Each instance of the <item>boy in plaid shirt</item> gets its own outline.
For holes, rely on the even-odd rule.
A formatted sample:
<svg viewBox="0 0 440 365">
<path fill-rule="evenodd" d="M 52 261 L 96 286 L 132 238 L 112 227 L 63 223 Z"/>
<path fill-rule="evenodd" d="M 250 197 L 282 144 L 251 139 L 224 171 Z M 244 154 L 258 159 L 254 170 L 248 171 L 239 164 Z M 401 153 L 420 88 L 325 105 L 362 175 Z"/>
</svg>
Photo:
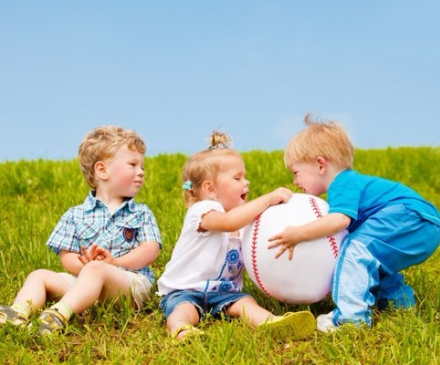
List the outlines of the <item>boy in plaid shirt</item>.
<svg viewBox="0 0 440 365">
<path fill-rule="evenodd" d="M 47 300 L 61 298 L 57 303 L 43 311 L 39 319 L 39 334 L 48 334 L 65 327 L 72 315 L 80 313 L 92 306 L 97 301 L 118 303 L 123 295 L 129 299 L 135 309 L 141 309 L 144 302 L 150 298 L 150 291 L 154 282 L 154 275 L 149 266 L 158 256 L 161 246 L 161 239 L 154 215 L 146 205 L 137 203 L 133 200 L 144 183 L 144 156 L 146 149 L 145 143 L 135 132 L 112 126 L 101 126 L 87 134 L 79 148 L 79 162 L 85 178 L 92 190 L 86 198 L 83 204 L 70 208 L 62 217 L 54 229 L 47 243 L 50 248 L 60 256 L 62 265 L 68 273 L 60 273 L 44 269 L 36 270 L 30 273 L 14 301 L 12 306 L 0 305 L 0 323 L 10 322 L 16 325 L 25 324 L 33 313 L 44 306 Z"/>
</svg>

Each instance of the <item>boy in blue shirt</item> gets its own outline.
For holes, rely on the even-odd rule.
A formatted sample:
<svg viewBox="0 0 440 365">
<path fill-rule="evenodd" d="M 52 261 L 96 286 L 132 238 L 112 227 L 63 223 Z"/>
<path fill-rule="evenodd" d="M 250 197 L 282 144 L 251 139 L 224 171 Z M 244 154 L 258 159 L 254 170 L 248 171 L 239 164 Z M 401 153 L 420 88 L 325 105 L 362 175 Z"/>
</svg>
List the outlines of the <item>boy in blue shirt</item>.
<svg viewBox="0 0 440 365">
<path fill-rule="evenodd" d="M 320 123 L 312 121 L 308 115 L 305 119 L 307 128 L 297 134 L 289 143 L 285 152 L 285 163 L 294 176 L 294 183 L 306 193 L 318 196 L 326 192 L 330 210 L 327 215 L 314 222 L 298 227 L 288 227 L 282 232 L 270 238 L 270 248 L 279 247 L 276 257 L 281 256 L 286 250 L 292 259 L 295 245 L 301 242 L 331 235 L 346 229 L 348 233 L 341 245 L 341 251 L 336 263 L 331 290 L 336 308 L 328 314 L 319 316 L 317 320 L 317 329 L 323 332 L 331 332 L 344 323 L 365 323 L 371 327 L 372 306 L 377 302 L 380 309 L 386 308 L 390 302 L 397 308 L 409 308 L 415 304 L 413 289 L 405 283 L 400 271 L 408 267 L 422 262 L 432 255 L 438 246 L 440 239 L 440 216 L 437 209 L 409 187 L 382 178 L 364 175 L 352 170 L 354 152 L 354 148 L 347 134 L 341 125 L 335 122 Z"/>
<path fill-rule="evenodd" d="M 150 291 L 154 282 L 154 276 L 149 266 L 158 256 L 161 244 L 160 234 L 154 215 L 146 205 L 137 203 L 133 200 L 144 183 L 144 156 L 146 149 L 145 143 L 135 132 L 112 126 L 101 126 L 87 134 L 79 148 L 79 162 L 85 178 L 92 190 L 86 198 L 83 204 L 70 208 L 62 217 L 54 229 L 46 245 L 60 255 L 61 262 L 66 272 L 62 273 L 41 269 L 31 272 L 16 297 L 12 306 L 0 305 L 0 323 L 25 324 L 33 313 L 44 306 L 47 300 L 62 298 L 51 307 L 43 311 L 39 319 L 39 334 L 48 334 L 65 327 L 72 315 L 80 313 L 92 306 L 96 301 L 107 302 L 116 301 L 117 305 L 122 296 L 127 296 L 135 309 L 141 309 L 145 301 L 150 298 Z"/>
</svg>

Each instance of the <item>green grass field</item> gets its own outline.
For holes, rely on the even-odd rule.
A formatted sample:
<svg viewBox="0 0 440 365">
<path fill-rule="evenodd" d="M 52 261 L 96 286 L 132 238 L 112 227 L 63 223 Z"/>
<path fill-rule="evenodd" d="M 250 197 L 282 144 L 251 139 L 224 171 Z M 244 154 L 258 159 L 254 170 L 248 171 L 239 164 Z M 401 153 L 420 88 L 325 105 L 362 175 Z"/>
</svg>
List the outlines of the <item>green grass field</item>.
<svg viewBox="0 0 440 365">
<path fill-rule="evenodd" d="M 117 309 L 111 306 L 97 305 L 72 320 L 65 334 L 54 335 L 49 338 L 40 338 L 25 330 L 6 325 L 0 327 L 0 364 L 42 364 L 51 363 L 88 364 L 350 364 L 440 364 L 440 254 L 438 250 L 433 256 L 424 263 L 404 271 L 407 280 L 415 289 L 418 303 L 414 310 L 375 313 L 373 328 L 368 330 L 348 327 L 333 334 L 316 334 L 308 340 L 295 342 L 277 343 L 247 327 L 239 320 L 232 321 L 208 318 L 200 324 L 207 336 L 184 345 L 173 345 L 166 330 L 164 317 L 158 307 L 158 298 L 154 297 L 145 310 L 137 313 L 128 308 Z M 82 203 L 89 190 L 80 172 L 77 161 L 38 161 L 0 162 L 0 304 L 11 304 L 28 273 L 37 268 L 62 270 L 58 257 L 46 248 L 45 243 L 56 222 L 70 206 Z M 178 237 L 185 212 L 181 191 L 180 171 L 187 156 L 180 154 L 169 154 L 146 158 L 146 183 L 136 200 L 149 205 L 156 217 L 163 237 L 163 251 L 153 267 L 157 277 L 162 273 Z M 411 187 L 440 208 L 440 148 L 392 148 L 381 150 L 356 150 L 355 169 L 361 172 L 380 176 L 401 182 Z M 251 199 L 280 186 L 285 186 L 293 190 L 292 177 L 284 166 L 282 152 L 251 151 L 243 154 L 247 165 L 247 177 L 251 182 Z M 333 306 L 330 298 L 309 306 L 287 305 L 267 297 L 245 277 L 245 291 L 252 293 L 260 304 L 277 314 L 308 308 L 316 315 L 328 312 Z"/>
</svg>

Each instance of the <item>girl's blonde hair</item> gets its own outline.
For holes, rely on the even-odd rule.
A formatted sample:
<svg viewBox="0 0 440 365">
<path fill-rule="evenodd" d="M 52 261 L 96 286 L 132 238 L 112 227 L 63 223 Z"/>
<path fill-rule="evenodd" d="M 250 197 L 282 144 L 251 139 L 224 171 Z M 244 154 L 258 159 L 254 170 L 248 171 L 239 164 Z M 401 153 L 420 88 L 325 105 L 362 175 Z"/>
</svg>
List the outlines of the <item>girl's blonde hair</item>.
<svg viewBox="0 0 440 365">
<path fill-rule="evenodd" d="M 185 202 L 188 207 L 196 202 L 200 201 L 200 190 L 203 182 L 208 180 L 215 181 L 218 172 L 220 171 L 225 158 L 233 156 L 234 157 L 242 158 L 239 152 L 233 149 L 232 148 L 232 140 L 229 135 L 215 129 L 209 138 L 209 148 L 192 155 L 186 162 L 183 169 L 182 180 L 184 189 L 183 194 Z"/>
<path fill-rule="evenodd" d="M 145 154 L 146 146 L 144 142 L 136 132 L 130 130 L 126 130 L 121 127 L 113 126 L 101 126 L 88 133 L 87 133 L 79 147 L 79 154 L 78 152 L 79 163 L 83 174 L 87 182 L 92 189 L 96 189 L 95 164 L 99 161 L 104 161 L 112 158 L 120 147 L 127 146 L 130 150 L 137 151 L 142 154 Z"/>
<path fill-rule="evenodd" d="M 343 169 L 352 169 L 354 157 L 354 148 L 344 127 L 339 122 L 335 121 L 318 122 L 311 119 L 310 113 L 303 119 L 307 127 L 294 136 L 287 145 L 284 156 L 285 165 L 289 168 L 293 163 L 302 162 L 314 162 L 319 155 L 332 163 L 337 167 Z"/>
</svg>

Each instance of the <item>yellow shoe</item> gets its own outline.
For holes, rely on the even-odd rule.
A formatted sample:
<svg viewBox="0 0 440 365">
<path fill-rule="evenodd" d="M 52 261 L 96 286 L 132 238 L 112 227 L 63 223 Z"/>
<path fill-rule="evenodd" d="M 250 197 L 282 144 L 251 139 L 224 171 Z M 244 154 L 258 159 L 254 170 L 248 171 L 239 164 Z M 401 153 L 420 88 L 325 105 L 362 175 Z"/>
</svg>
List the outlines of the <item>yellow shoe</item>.
<svg viewBox="0 0 440 365">
<path fill-rule="evenodd" d="M 263 331 L 273 336 L 274 339 L 279 340 L 285 340 L 289 339 L 294 340 L 298 340 L 306 338 L 310 336 L 315 332 L 316 324 L 315 318 L 311 312 L 307 311 L 300 311 L 298 312 L 289 312 L 280 317 L 275 317 L 275 319 L 269 322 L 267 321 L 260 324 L 257 328 L 258 331 Z"/>
</svg>

